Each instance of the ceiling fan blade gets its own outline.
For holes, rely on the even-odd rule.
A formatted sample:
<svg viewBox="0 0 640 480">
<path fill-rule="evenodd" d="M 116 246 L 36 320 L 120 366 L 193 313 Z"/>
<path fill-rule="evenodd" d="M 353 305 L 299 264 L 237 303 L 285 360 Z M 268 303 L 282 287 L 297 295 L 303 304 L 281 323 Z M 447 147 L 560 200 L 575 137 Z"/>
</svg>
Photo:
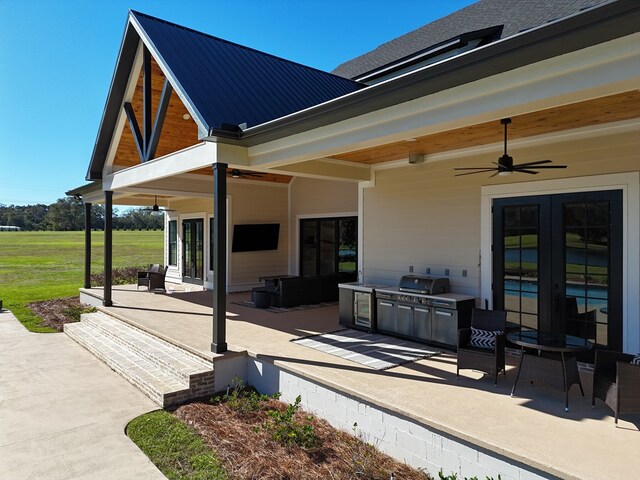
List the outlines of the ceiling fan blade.
<svg viewBox="0 0 640 480">
<path fill-rule="evenodd" d="M 471 170 L 486 171 L 495 170 L 495 168 L 493 167 L 457 167 L 459 168 L 454 168 L 454 170 Z"/>
<path fill-rule="evenodd" d="M 532 174 L 537 174 L 540 173 L 532 170 L 524 169 L 514 168 L 514 172 Z"/>
<path fill-rule="evenodd" d="M 551 165 L 547 166 L 536 166 L 530 168 L 541 169 L 562 169 L 567 168 L 567 165 Z"/>
<path fill-rule="evenodd" d="M 539 160 L 541 161 L 536 161 L 521 163 L 513 166 L 520 167 L 526 167 L 524 168 L 540 165 L 547 164 L 553 162 L 550 160 Z"/>
<path fill-rule="evenodd" d="M 489 169 L 484 169 L 470 172 L 462 173 L 454 175 L 455 176 L 460 176 L 469 175 L 473 174 L 490 172 L 496 170 L 493 168 Z"/>
</svg>

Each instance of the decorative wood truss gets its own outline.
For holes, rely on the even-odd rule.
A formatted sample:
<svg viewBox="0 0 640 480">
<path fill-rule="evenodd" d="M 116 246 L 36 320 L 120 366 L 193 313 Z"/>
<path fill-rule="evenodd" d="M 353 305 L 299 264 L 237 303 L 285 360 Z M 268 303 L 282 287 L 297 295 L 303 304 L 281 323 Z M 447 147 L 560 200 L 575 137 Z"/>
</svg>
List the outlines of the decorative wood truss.
<svg viewBox="0 0 640 480">
<path fill-rule="evenodd" d="M 152 124 L 152 72 L 151 55 L 148 49 L 144 46 L 143 51 L 143 65 L 142 69 L 143 89 L 142 101 L 143 111 L 143 128 L 141 132 L 133 107 L 130 102 L 124 102 L 124 108 L 131 131 L 133 135 L 141 163 L 152 160 L 155 156 L 170 100 L 173 89 L 169 81 L 165 78 L 156 112 L 155 119 Z"/>
</svg>

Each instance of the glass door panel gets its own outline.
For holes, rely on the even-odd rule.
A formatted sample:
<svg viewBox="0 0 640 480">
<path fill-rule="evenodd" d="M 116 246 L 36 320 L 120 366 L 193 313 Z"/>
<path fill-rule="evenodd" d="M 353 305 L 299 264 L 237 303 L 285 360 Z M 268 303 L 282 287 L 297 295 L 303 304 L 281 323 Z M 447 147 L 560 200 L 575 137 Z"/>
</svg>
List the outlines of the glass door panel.
<svg viewBox="0 0 640 480">
<path fill-rule="evenodd" d="M 315 220 L 309 221 L 302 220 L 301 223 L 301 265 L 300 274 L 310 276 L 317 274 L 317 223 Z"/>
<path fill-rule="evenodd" d="M 324 220 L 320 222 L 320 254 L 319 258 L 320 266 L 320 274 L 330 274 L 335 273 L 336 269 L 336 220 Z"/>
<path fill-rule="evenodd" d="M 202 219 L 189 219 L 183 221 L 183 282 L 202 284 L 203 277 L 204 257 L 204 245 L 203 226 L 204 224 Z"/>
</svg>

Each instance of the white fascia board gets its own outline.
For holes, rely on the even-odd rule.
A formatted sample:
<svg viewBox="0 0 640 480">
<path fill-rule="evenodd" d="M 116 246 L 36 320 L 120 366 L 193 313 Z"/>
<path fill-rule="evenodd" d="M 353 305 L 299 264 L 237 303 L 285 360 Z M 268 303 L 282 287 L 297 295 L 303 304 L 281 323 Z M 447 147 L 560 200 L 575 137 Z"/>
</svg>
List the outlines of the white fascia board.
<svg viewBox="0 0 640 480">
<path fill-rule="evenodd" d="M 507 116 L 515 116 L 543 109 L 577 102 L 637 89 L 640 84 L 640 33 L 628 36 L 559 56 L 397 105 L 305 132 L 248 148 L 252 166 L 273 168 L 280 165 L 326 157 L 401 140 L 440 132 L 494 120 Z"/>
<path fill-rule="evenodd" d="M 320 179 L 357 182 L 362 181 L 369 181 L 371 177 L 370 168 L 368 165 L 364 166 L 357 164 L 340 163 L 329 160 L 319 159 L 316 160 L 285 165 L 269 170 L 270 172 L 287 174 L 297 176 Z"/>
<path fill-rule="evenodd" d="M 124 102 L 131 102 L 135 91 L 142 67 L 143 57 L 142 53 L 143 49 L 142 41 L 139 41 L 138 47 L 135 58 L 128 81 L 124 97 L 119 109 L 118 117 L 114 131 L 111 140 L 105 163 L 103 167 L 103 177 L 113 172 L 113 164 L 123 131 L 127 123 L 126 116 L 124 112 Z"/>
<path fill-rule="evenodd" d="M 129 20 L 162 71 L 166 79 L 168 79 L 175 92 L 197 125 L 199 134 L 208 133 L 208 129 L 205 120 L 195 108 L 192 101 L 185 92 L 181 84 L 173 74 L 167 67 L 164 59 L 137 20 L 134 15 L 130 14 Z"/>
<path fill-rule="evenodd" d="M 218 153 L 217 144 L 206 142 L 199 144 L 168 155 L 115 172 L 103 179 L 103 189 L 115 191 L 157 180 L 178 175 L 201 168 L 210 166 L 218 161 Z"/>
</svg>

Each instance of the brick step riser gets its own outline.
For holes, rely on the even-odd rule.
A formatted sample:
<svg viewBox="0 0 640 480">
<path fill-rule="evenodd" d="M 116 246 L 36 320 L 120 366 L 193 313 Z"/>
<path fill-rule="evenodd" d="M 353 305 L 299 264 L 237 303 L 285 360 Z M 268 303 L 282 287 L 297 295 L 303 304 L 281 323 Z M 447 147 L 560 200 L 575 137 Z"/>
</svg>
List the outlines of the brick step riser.
<svg viewBox="0 0 640 480">
<path fill-rule="evenodd" d="M 86 339 L 82 334 L 77 332 L 78 327 L 65 328 L 65 333 L 80 345 L 86 349 L 137 388 L 157 404 L 163 408 L 185 402 L 192 396 L 189 388 L 185 388 L 180 390 L 167 393 L 161 392 L 154 388 L 130 370 L 120 364 L 117 360 L 110 356 L 97 346 Z"/>
<path fill-rule="evenodd" d="M 86 321 L 92 324 L 110 334 L 115 333 L 110 331 L 108 324 L 100 320 L 105 319 L 109 322 L 115 322 L 120 326 L 132 331 L 179 354 L 188 357 L 189 361 L 204 368 L 212 367 L 212 362 L 209 361 L 183 349 L 183 348 L 154 335 L 134 325 L 132 325 L 104 312 L 97 312 L 92 314 L 83 314 L 81 317 L 82 321 Z"/>
<path fill-rule="evenodd" d="M 170 352 L 176 352 L 177 355 L 187 355 L 189 359 L 196 359 L 196 365 L 185 365 L 183 369 L 179 369 L 165 359 L 153 352 L 136 342 L 125 338 L 116 331 L 111 330 L 109 326 L 91 316 L 83 316 L 82 321 L 92 326 L 116 342 L 128 348 L 143 357 L 175 375 L 182 380 L 189 382 L 198 379 L 201 374 L 205 373 L 213 376 L 213 364 L 200 359 L 170 344 L 148 334 L 134 327 L 127 326 L 126 328 L 134 329 L 135 333 L 141 332 L 146 338 L 150 338 L 153 342 L 157 342 L 164 346 L 170 346 Z M 203 373 L 202 370 L 209 370 Z"/>
</svg>

